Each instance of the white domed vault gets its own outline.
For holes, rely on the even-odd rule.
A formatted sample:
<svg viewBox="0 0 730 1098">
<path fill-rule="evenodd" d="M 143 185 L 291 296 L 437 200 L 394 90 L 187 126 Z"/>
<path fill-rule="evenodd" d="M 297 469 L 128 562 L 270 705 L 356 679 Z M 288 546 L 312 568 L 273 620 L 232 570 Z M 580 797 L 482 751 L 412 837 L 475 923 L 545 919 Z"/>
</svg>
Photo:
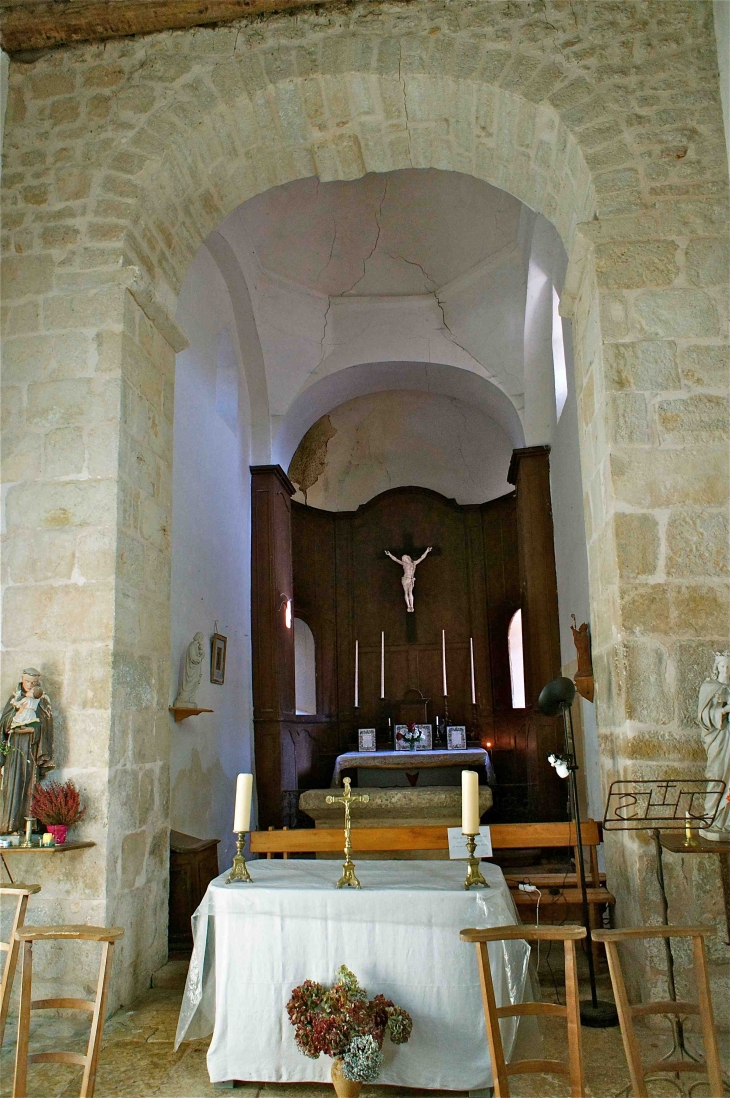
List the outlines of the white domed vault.
<svg viewBox="0 0 730 1098">
<path fill-rule="evenodd" d="M 274 806 L 259 780 L 260 820 L 296 822 L 296 790 L 329 781 L 328 765 L 312 747 L 325 725 L 336 752 L 352 736 L 352 718 L 338 699 L 351 690 L 352 667 L 331 665 L 329 653 L 360 638 L 364 676 L 375 640 L 392 608 L 379 608 L 371 622 L 335 621 L 307 580 L 320 569 L 320 590 L 335 581 L 311 545 L 335 536 L 330 517 L 371 516 L 395 542 L 422 534 L 452 547 L 431 559 L 435 584 L 447 590 L 474 585 L 465 559 L 448 577 L 437 570 L 460 558 L 461 534 L 445 531 L 468 508 L 478 508 L 486 527 L 499 516 L 501 553 L 515 556 L 497 612 L 472 601 L 460 607 L 466 636 L 451 628 L 455 676 L 463 676 L 470 631 L 477 634 L 477 665 L 482 679 L 483 739 L 500 747 L 492 716 L 497 712 L 511 749 L 524 717 L 513 712 L 507 645 L 507 625 L 520 605 L 514 487 L 507 478 L 513 452 L 551 446 L 552 485 L 544 484 L 548 525 L 552 494 L 560 620 L 551 625 L 563 669 L 574 660 L 569 614 L 589 621 L 587 566 L 569 330 L 556 312 L 567 261 L 554 227 L 514 197 L 480 180 L 451 171 L 406 169 L 332 183 L 308 177 L 263 192 L 238 207 L 210 234 L 193 263 L 180 295 L 177 318 L 192 345 L 178 356 L 176 387 L 173 552 L 173 590 L 195 577 L 204 605 L 219 606 L 244 634 L 238 647 L 243 683 L 253 663 L 256 694 L 256 627 L 248 636 L 248 588 L 260 589 L 256 500 L 287 509 L 288 543 L 266 541 L 282 606 L 292 597 L 296 628 L 278 639 L 287 649 L 305 638 L 308 647 L 291 654 L 291 696 L 270 725 L 255 720 L 257 752 L 272 758 L 284 800 Z M 172 825 L 197 834 L 226 827 L 216 816 L 216 769 L 237 751 L 235 694 L 220 700 L 227 715 L 199 718 L 212 731 L 208 739 L 176 739 L 172 755 Z M 402 598 L 395 571 L 367 580 L 393 599 L 387 658 L 403 668 L 404 683 L 435 694 L 432 659 L 448 607 L 429 595 L 425 570 L 419 588 L 420 632 L 403 633 Z M 180 650 L 200 608 L 183 602 L 173 607 L 173 652 Z M 597 755 L 592 712 L 585 712 L 588 759 Z M 586 790 L 593 811 L 598 812 L 597 765 Z M 285 471 L 296 489 L 293 514 L 288 500 Z M 282 719 L 292 746 L 281 750 Z M 437 525 L 419 525 L 424 507 Z M 247 466 L 256 469 L 252 497 Z M 444 511 L 431 494 L 452 502 Z M 552 525 L 545 551 L 553 555 Z M 253 561 L 248 547 L 253 514 Z M 477 567 L 490 572 L 486 556 Z"/>
</svg>

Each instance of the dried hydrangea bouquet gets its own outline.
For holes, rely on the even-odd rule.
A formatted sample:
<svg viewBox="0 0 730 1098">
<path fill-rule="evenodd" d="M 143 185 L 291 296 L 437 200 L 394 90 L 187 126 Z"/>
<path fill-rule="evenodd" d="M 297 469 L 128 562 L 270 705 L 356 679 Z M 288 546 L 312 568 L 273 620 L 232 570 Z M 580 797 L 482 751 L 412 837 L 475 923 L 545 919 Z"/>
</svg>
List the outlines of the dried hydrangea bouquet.
<svg viewBox="0 0 730 1098">
<path fill-rule="evenodd" d="M 382 1046 L 386 1033 L 394 1044 L 403 1044 L 410 1038 L 413 1021 L 408 1013 L 379 994 L 370 1001 L 354 975 L 343 964 L 331 989 L 309 979 L 293 990 L 287 1009 L 288 1016 L 295 1029 L 295 1041 L 305 1055 L 315 1059 L 323 1053 L 333 1058 L 332 1081 L 339 1098 L 356 1098 L 362 1083 L 375 1081 L 383 1062 Z"/>
</svg>

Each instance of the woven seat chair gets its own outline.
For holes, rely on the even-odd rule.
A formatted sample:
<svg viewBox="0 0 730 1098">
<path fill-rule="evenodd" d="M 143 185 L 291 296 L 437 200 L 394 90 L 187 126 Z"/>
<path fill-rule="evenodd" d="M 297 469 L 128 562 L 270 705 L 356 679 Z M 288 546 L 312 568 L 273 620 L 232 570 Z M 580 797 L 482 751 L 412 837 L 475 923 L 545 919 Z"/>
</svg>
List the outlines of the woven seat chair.
<svg viewBox="0 0 730 1098">
<path fill-rule="evenodd" d="M 558 926 L 508 925 L 484 929 L 465 929 L 460 932 L 461 941 L 475 943 L 477 951 L 487 1034 L 492 1065 L 495 1098 L 510 1098 L 508 1079 L 512 1075 L 539 1073 L 569 1075 L 571 1098 L 584 1098 L 584 1089 L 575 942 L 586 937 L 585 927 L 568 925 Z M 527 1002 L 497 1007 L 488 953 L 488 943 L 507 940 L 544 941 L 562 941 L 564 945 L 566 1005 L 542 1002 Z M 499 1023 L 500 1019 L 527 1015 L 538 1016 L 542 1015 L 565 1017 L 567 1024 L 568 1062 L 553 1060 L 523 1060 L 506 1063 Z"/>
<path fill-rule="evenodd" d="M 80 1098 L 93 1098 L 98 1060 L 103 1030 L 114 943 L 124 935 L 122 927 L 107 928 L 84 925 L 28 927 L 15 930 L 15 938 L 22 945 L 21 993 L 14 1081 L 12 1098 L 27 1098 L 27 1071 L 29 1063 L 59 1063 L 84 1067 Z M 102 943 L 102 949 L 96 993 L 94 1001 L 76 998 L 55 998 L 32 1001 L 31 996 L 32 984 L 33 942 L 47 942 L 59 940 Z M 30 1011 L 42 1009 L 67 1009 L 88 1011 L 93 1015 L 86 1055 L 59 1051 L 29 1054 Z"/>
<path fill-rule="evenodd" d="M 0 952 L 6 953 L 0 985 L 0 1047 L 3 1042 L 20 944 L 14 933 L 24 925 L 25 915 L 30 896 L 36 894 L 41 890 L 41 886 L 36 884 L 10 884 L 0 885 L 0 897 L 8 896 L 16 900 L 9 941 L 0 943 Z"/>
</svg>

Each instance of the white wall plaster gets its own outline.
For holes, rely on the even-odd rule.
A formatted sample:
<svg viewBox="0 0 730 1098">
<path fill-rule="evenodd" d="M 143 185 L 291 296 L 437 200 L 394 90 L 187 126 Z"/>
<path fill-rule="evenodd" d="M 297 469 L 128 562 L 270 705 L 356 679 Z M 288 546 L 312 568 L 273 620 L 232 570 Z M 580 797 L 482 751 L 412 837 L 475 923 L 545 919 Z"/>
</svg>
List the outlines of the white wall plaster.
<svg viewBox="0 0 730 1098">
<path fill-rule="evenodd" d="M 395 390 L 359 397 L 329 411 L 329 420 L 336 433 L 327 443 L 325 470 L 307 493 L 307 504 L 332 511 L 352 510 L 379 494 L 392 488 L 413 485 L 429 488 L 463 504 L 477 504 L 512 491 L 506 478 L 513 446 L 506 432 L 479 408 L 451 397 L 424 392 Z"/>
<path fill-rule="evenodd" d="M 177 320 L 190 335 L 191 345 L 176 358 L 173 486 L 172 589 L 171 638 L 172 692 L 176 690 L 182 657 L 193 634 L 200 629 L 208 640 L 218 620 L 218 631 L 228 637 L 225 684 L 211 685 L 207 662 L 197 697 L 199 706 L 215 710 L 171 725 L 171 828 L 203 838 L 221 837 L 220 863 L 223 867 L 233 854 L 232 817 L 236 773 L 252 770 L 252 710 L 250 638 L 250 549 L 249 406 L 247 386 L 240 371 L 241 356 L 233 310 L 223 278 L 207 250 L 202 248 L 190 269 L 180 295 Z M 232 398 L 229 376 L 221 392 L 221 370 L 228 374 L 235 360 L 239 383 L 236 403 Z"/>
</svg>

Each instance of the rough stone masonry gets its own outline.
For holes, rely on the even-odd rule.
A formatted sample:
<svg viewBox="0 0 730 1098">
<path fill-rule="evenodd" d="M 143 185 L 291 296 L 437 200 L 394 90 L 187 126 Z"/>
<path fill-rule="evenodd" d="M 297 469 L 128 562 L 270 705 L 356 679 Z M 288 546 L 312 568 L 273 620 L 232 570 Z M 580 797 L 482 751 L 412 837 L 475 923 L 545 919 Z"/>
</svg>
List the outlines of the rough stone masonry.
<svg viewBox="0 0 730 1098">
<path fill-rule="evenodd" d="M 186 344 L 173 319 L 177 290 L 202 240 L 235 206 L 266 188 L 312 174 L 325 181 L 408 167 L 434 167 L 472 174 L 515 195 L 555 223 L 571 259 L 562 311 L 573 317 L 603 783 L 618 777 L 700 776 L 704 765 L 694 701 L 715 647 L 728 645 L 728 169 L 722 126 L 711 4 L 689 0 L 507 0 L 413 0 L 409 3 L 355 3 L 64 49 L 12 60 L 4 153 L 2 222 L 3 270 L 4 691 L 28 662 L 40 666 L 59 715 L 58 756 L 77 773 L 91 809 L 83 830 L 98 846 L 45 867 L 37 921 L 95 921 L 125 925 L 111 1005 L 131 999 L 165 958 L 168 818 L 169 595 L 174 354 Z M 608 872 L 620 925 L 658 921 L 652 853 L 643 838 L 613 838 L 607 844 Z M 673 921 L 722 923 L 722 902 L 716 858 L 672 859 L 668 871 Z M 730 952 L 719 935 L 709 943 L 717 1014 L 730 1025 Z M 651 951 L 635 955 L 647 991 L 661 981 L 661 956 Z M 64 972 L 54 970 L 67 996 L 85 974 Z"/>
</svg>

